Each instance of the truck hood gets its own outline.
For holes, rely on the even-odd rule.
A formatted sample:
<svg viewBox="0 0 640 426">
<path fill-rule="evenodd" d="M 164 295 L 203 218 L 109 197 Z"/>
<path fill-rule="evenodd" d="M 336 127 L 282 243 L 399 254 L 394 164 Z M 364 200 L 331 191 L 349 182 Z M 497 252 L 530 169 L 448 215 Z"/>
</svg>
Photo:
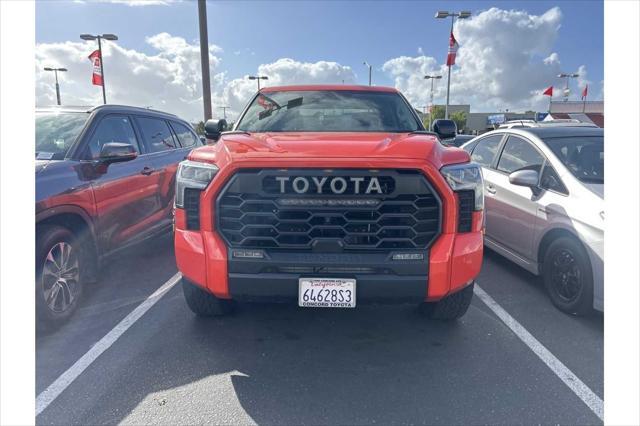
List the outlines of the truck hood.
<svg viewBox="0 0 640 426">
<path fill-rule="evenodd" d="M 436 166 L 469 161 L 468 154 L 459 148 L 445 148 L 435 136 L 427 134 L 395 133 L 369 133 L 359 132 L 355 133 L 337 132 L 289 132 L 285 133 L 237 133 L 223 134 L 217 144 L 192 151 L 191 159 L 215 162 L 218 156 L 227 156 L 229 161 L 239 161 L 245 159 L 274 158 L 369 158 L 428 159 Z"/>
</svg>

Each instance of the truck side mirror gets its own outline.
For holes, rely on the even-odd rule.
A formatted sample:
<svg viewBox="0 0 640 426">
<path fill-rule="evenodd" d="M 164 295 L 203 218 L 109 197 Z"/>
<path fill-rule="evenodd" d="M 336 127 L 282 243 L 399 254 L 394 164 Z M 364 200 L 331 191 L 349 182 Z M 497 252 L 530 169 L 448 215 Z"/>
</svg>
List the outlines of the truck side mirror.
<svg viewBox="0 0 640 426">
<path fill-rule="evenodd" d="M 444 142 L 444 141 L 455 138 L 457 133 L 457 127 L 456 122 L 452 120 L 438 119 L 433 122 L 433 131 L 439 136 L 440 140 Z"/>
<path fill-rule="evenodd" d="M 214 141 L 218 140 L 222 132 L 227 131 L 227 121 L 224 119 L 214 120 L 216 119 L 207 120 L 204 126 L 205 132 L 205 137 Z"/>
</svg>

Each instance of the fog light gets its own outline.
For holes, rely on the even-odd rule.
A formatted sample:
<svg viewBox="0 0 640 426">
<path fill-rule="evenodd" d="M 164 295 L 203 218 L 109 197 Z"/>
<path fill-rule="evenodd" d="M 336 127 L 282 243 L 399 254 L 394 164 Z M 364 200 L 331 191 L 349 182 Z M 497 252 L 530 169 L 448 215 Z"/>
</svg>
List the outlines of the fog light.
<svg viewBox="0 0 640 426">
<path fill-rule="evenodd" d="M 264 254 L 262 251 L 256 250 L 233 250 L 232 254 L 234 258 L 247 258 L 260 259 L 264 258 Z"/>
<path fill-rule="evenodd" d="M 392 256 L 392 260 L 423 260 L 425 256 L 421 253 L 397 253 Z"/>
</svg>

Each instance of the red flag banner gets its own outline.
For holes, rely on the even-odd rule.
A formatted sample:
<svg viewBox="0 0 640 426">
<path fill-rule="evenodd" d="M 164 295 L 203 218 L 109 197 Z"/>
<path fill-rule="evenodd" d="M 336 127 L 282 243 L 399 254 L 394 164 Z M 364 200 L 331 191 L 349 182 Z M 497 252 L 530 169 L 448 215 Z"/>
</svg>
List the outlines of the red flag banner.
<svg viewBox="0 0 640 426">
<path fill-rule="evenodd" d="M 586 100 L 588 92 L 588 83 L 584 88 L 582 92 L 582 100 Z"/>
<path fill-rule="evenodd" d="M 450 36 L 449 45 L 446 65 L 451 66 L 455 64 L 455 60 L 457 52 L 459 45 L 452 32 L 451 31 Z"/>
<path fill-rule="evenodd" d="M 90 54 L 88 58 L 93 62 L 92 84 L 94 85 L 103 86 L 103 81 L 101 69 L 101 56 L 99 50 L 96 50 Z"/>
<path fill-rule="evenodd" d="M 543 95 L 552 97 L 553 95 L 553 86 L 549 86 L 543 93 Z"/>
</svg>

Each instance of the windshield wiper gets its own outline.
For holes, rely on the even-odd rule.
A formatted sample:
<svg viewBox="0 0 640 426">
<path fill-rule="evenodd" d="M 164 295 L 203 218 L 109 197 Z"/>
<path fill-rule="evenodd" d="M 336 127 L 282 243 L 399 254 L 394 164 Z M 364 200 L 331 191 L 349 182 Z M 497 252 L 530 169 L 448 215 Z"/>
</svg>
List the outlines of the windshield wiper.
<svg viewBox="0 0 640 426">
<path fill-rule="evenodd" d="M 266 109 L 258 114 L 258 119 L 261 120 L 268 117 L 272 115 L 273 112 L 281 109 L 285 107 L 289 109 L 302 105 L 303 101 L 303 97 L 300 97 L 289 100 L 284 107 L 280 105 L 274 101 L 270 98 L 264 95 L 260 95 L 269 102 L 274 105 L 274 107 Z"/>
</svg>

